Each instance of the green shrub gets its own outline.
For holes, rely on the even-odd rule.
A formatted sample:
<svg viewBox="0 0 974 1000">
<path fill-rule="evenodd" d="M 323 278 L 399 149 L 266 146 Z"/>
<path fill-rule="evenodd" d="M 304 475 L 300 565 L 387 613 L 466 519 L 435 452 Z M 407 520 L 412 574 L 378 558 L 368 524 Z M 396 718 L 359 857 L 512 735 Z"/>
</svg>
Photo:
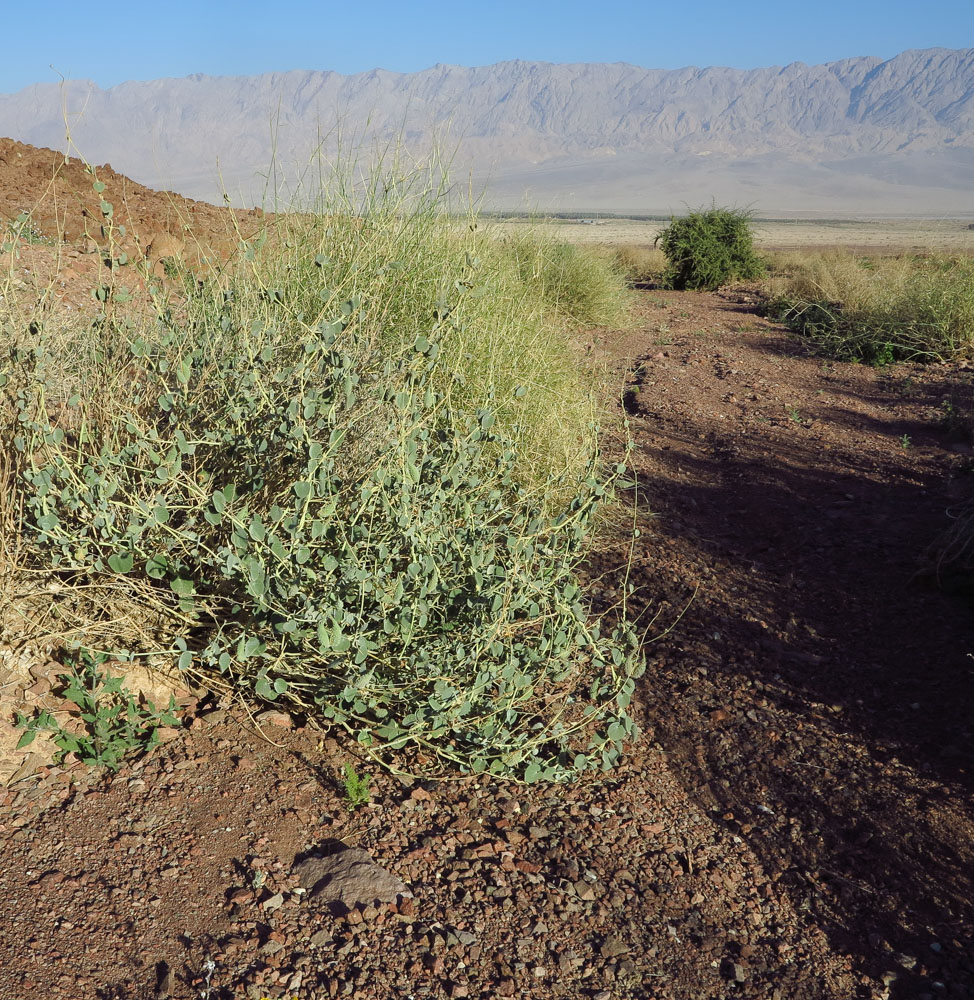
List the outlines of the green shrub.
<svg viewBox="0 0 974 1000">
<path fill-rule="evenodd" d="M 686 216 L 672 219 L 670 224 L 656 239 L 668 263 L 663 278 L 664 284 L 676 289 L 715 289 L 735 279 L 749 280 L 760 276 L 765 268 L 754 250 L 749 211 L 713 207 L 692 212 Z"/>
<path fill-rule="evenodd" d="M 634 728 L 625 711 L 636 672 L 635 637 L 623 628 L 604 638 L 588 618 L 573 569 L 604 489 L 594 454 L 581 478 L 549 484 L 571 498 L 555 516 L 546 515 L 541 496 L 516 481 L 517 442 L 496 431 L 496 408 L 462 409 L 434 385 L 443 329 L 434 327 L 401 355 L 369 357 L 348 333 L 356 307 L 349 303 L 347 319 L 319 325 L 301 344 L 282 342 L 272 327 L 165 328 L 131 343 L 128 365 L 136 369 L 136 388 L 108 426 L 95 419 L 100 402 L 79 385 L 63 418 L 51 414 L 43 343 L 16 354 L 12 381 L 26 531 L 54 568 L 77 579 L 107 573 L 138 584 L 153 580 L 184 668 L 201 668 L 271 701 L 279 697 L 351 730 L 365 743 L 421 746 L 438 758 L 472 770 L 559 778 L 597 759 L 609 763 Z M 602 724 L 588 748 L 574 748 L 573 733 Z M 590 707 L 576 709 L 584 663 Z"/>
</svg>

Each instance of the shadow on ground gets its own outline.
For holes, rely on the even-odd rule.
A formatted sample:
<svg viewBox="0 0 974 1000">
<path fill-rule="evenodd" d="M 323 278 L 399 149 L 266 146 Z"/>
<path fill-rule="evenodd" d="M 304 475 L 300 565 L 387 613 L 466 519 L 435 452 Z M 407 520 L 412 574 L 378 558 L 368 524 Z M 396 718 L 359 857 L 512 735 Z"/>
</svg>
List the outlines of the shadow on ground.
<svg viewBox="0 0 974 1000">
<path fill-rule="evenodd" d="M 950 436 L 950 426 L 878 413 L 894 396 L 841 390 L 850 408 L 831 407 L 834 446 L 827 454 L 818 442 L 796 435 L 772 449 L 756 449 L 705 418 L 696 424 L 646 412 L 629 396 L 638 483 L 630 499 L 652 519 L 635 567 L 636 611 L 678 625 L 647 645 L 648 671 L 642 688 L 646 719 L 683 782 L 703 806 L 747 838 L 802 911 L 864 975 L 862 996 L 872 996 L 867 979 L 889 982 L 891 997 L 974 996 L 974 857 L 970 800 L 974 785 L 974 616 L 968 603 L 939 589 L 933 574 L 920 572 L 924 554 L 948 525 L 947 511 L 957 499 L 958 484 L 901 465 L 895 450 L 858 449 L 856 435 Z M 759 340 L 755 351 L 796 357 L 803 351 L 782 337 Z M 950 379 L 919 390 L 916 411 L 938 405 Z M 965 392 L 966 375 L 953 388 Z"/>
</svg>

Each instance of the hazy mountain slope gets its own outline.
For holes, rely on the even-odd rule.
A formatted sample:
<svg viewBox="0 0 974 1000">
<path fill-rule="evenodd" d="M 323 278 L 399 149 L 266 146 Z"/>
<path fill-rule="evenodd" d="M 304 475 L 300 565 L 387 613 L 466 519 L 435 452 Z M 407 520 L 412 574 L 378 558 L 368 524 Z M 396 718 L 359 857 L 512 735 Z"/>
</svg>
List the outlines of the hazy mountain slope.
<svg viewBox="0 0 974 1000">
<path fill-rule="evenodd" d="M 87 81 L 35 86 L 0 98 L 0 133 L 37 145 L 64 146 L 65 115 L 77 147 L 92 161 L 108 161 L 136 179 L 199 197 L 219 198 L 218 167 L 230 191 L 242 185 L 248 197 L 261 196 L 254 172 L 267 170 L 273 156 L 291 178 L 319 142 L 332 154 L 339 124 L 347 147 L 400 137 L 410 148 L 423 149 L 435 135 L 448 150 L 460 144 L 455 162 L 459 173 L 494 178 L 489 197 L 494 203 L 521 204 L 526 189 L 536 203 L 562 207 L 666 210 L 715 197 L 752 203 L 762 210 L 871 212 L 974 212 L 965 164 L 974 162 L 974 50 L 907 51 L 887 61 L 866 57 L 817 66 L 800 64 L 743 71 L 717 67 L 662 71 L 621 64 L 557 65 L 518 61 L 474 68 L 439 65 L 411 75 L 377 70 L 348 77 L 330 72 L 302 71 L 247 77 L 193 77 L 125 83 L 104 91 Z"/>
</svg>

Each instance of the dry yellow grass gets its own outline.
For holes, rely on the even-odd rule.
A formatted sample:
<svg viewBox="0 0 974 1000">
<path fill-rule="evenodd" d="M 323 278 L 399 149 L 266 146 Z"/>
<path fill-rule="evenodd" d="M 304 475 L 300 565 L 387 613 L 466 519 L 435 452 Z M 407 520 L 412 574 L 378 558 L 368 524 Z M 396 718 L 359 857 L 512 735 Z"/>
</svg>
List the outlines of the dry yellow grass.
<svg viewBox="0 0 974 1000">
<path fill-rule="evenodd" d="M 786 298 L 805 301 L 841 303 L 844 309 L 851 312 L 875 311 L 902 297 L 916 270 L 916 259 L 908 255 L 879 257 L 868 267 L 863 267 L 863 258 L 847 249 L 819 251 L 783 251 L 774 254 L 772 272 L 765 284 L 772 298 Z"/>
<path fill-rule="evenodd" d="M 970 357 L 974 343 L 974 257 L 965 254 L 911 253 L 896 255 L 854 253 L 847 249 L 822 252 L 778 253 L 765 287 L 775 309 L 789 324 L 838 357 L 884 364 L 897 360 L 953 360 Z"/>
</svg>

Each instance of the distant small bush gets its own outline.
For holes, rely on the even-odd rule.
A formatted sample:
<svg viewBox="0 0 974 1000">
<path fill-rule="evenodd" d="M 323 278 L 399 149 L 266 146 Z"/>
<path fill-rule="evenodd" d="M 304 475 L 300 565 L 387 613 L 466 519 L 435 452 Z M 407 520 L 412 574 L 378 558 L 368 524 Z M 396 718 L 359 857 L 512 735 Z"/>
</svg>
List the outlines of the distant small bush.
<svg viewBox="0 0 974 1000">
<path fill-rule="evenodd" d="M 709 209 L 692 212 L 686 216 L 672 219 L 671 224 L 658 235 L 657 242 L 668 262 L 663 277 L 664 284 L 675 289 L 715 289 L 735 279 L 752 279 L 763 275 L 764 265 L 754 250 L 750 213 L 744 210 L 713 207 Z"/>
</svg>

